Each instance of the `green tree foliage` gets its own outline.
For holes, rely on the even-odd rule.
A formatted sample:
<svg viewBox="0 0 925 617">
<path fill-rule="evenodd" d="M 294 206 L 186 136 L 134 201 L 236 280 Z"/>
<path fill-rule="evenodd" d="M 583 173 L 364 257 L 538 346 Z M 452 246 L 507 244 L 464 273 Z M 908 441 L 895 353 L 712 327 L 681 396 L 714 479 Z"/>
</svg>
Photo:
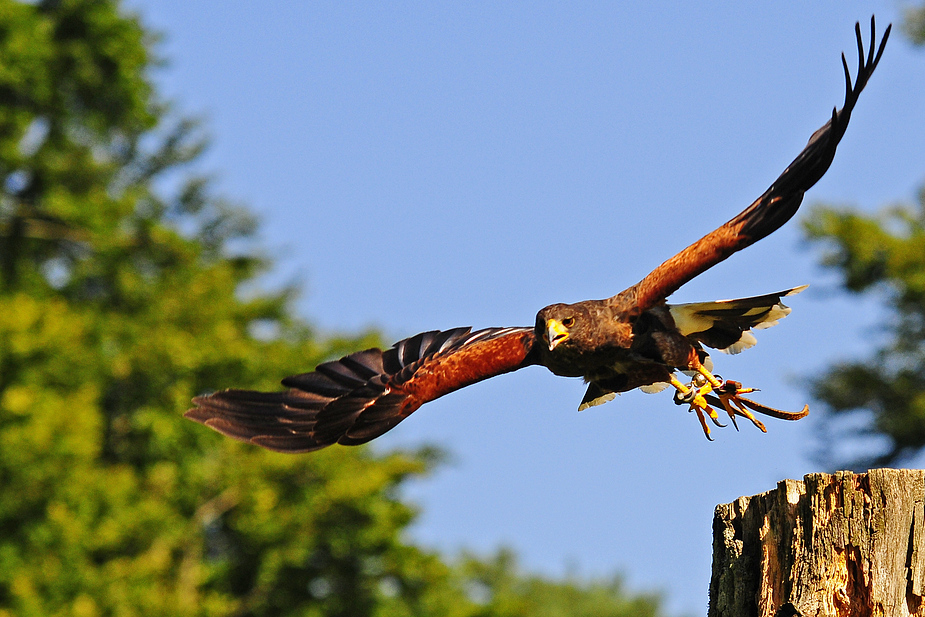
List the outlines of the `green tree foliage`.
<svg viewBox="0 0 925 617">
<path fill-rule="evenodd" d="M 277 376 L 294 373 L 328 357 L 378 343 L 374 335 L 320 341 L 291 311 L 292 290 L 261 292 L 258 277 L 269 265 L 250 240 L 254 224 L 246 212 L 215 197 L 207 181 L 189 168 L 204 147 L 194 122 L 176 116 L 155 93 L 150 76 L 157 64 L 150 35 L 112 0 L 55 0 L 28 3 L 0 0 L 0 492 L 0 616 L 109 615 L 315 615 L 374 616 L 527 614 L 496 610 L 470 594 L 466 575 L 402 538 L 415 510 L 399 498 L 402 482 L 429 469 L 435 456 L 426 450 L 378 455 L 366 448 L 333 448 L 307 456 L 285 456 L 236 443 L 181 418 L 192 395 L 227 384 L 273 389 Z M 561 584 L 562 593 L 603 607 L 628 605 L 619 587 Z M 525 580 L 495 564 L 505 583 L 497 598 L 552 591 L 558 584 Z M 644 599 L 641 614 L 655 614 L 655 601 Z"/>
<path fill-rule="evenodd" d="M 464 558 L 459 568 L 470 597 L 481 605 L 472 617 L 629 617 L 653 615 L 657 614 L 658 600 L 656 596 L 628 596 L 619 578 L 586 582 L 575 580 L 557 581 L 533 575 L 525 575 L 519 572 L 513 553 L 502 549 L 492 559 L 484 560 L 469 556 Z"/>
<path fill-rule="evenodd" d="M 823 402 L 831 413 L 827 419 L 828 428 L 848 427 L 839 440 L 855 438 L 862 450 L 874 453 L 858 455 L 848 460 L 838 460 L 830 453 L 824 454 L 832 465 L 865 468 L 901 462 L 920 452 L 925 444 L 925 250 L 925 192 L 923 188 L 917 204 L 891 207 L 871 216 L 845 208 L 817 207 L 803 224 L 807 237 L 823 248 L 822 265 L 839 273 L 844 289 L 850 293 L 872 295 L 883 300 L 889 314 L 878 338 L 885 341 L 867 360 L 837 363 L 811 382 L 814 396 Z M 903 30 L 917 44 L 925 44 L 925 6 L 906 8 Z"/>
<path fill-rule="evenodd" d="M 925 44 L 925 6 L 910 6 L 905 8 L 903 30 L 914 43 L 920 45 Z"/>
<path fill-rule="evenodd" d="M 805 223 L 808 238 L 824 245 L 823 265 L 839 272 L 844 289 L 856 294 L 875 294 L 885 300 L 891 316 L 884 326 L 886 342 L 869 358 L 837 364 L 813 382 L 814 396 L 824 402 L 833 415 L 833 419 L 860 415 L 864 426 L 858 431 L 862 439 L 876 436 L 887 443 L 881 452 L 849 461 L 853 466 L 862 467 L 892 463 L 914 454 L 925 445 L 925 251 L 925 192 L 918 207 L 895 207 L 874 215 L 828 207 L 815 208 Z"/>
</svg>

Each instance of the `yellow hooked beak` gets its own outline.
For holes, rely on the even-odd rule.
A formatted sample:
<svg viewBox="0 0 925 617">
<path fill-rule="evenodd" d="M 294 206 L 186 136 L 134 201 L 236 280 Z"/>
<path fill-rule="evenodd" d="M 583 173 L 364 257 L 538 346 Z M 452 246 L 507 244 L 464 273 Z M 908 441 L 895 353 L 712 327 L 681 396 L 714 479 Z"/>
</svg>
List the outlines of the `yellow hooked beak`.
<svg viewBox="0 0 925 617">
<path fill-rule="evenodd" d="M 551 352 L 559 344 L 569 338 L 569 333 L 567 328 L 557 319 L 548 319 L 546 323 L 546 337 L 549 349 Z"/>
</svg>

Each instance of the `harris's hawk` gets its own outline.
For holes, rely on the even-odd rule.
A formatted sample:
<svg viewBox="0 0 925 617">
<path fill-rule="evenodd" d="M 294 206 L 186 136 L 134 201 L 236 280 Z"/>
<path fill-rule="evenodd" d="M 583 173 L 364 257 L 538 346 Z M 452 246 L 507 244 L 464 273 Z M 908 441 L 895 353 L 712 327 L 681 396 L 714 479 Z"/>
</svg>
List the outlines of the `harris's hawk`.
<svg viewBox="0 0 925 617">
<path fill-rule="evenodd" d="M 771 234 L 795 214 L 805 194 L 829 168 L 859 96 L 879 62 L 891 29 L 887 28 L 874 54 L 875 22 L 871 19 L 871 48 L 865 55 L 860 26 L 856 25 L 859 65 L 854 84 L 843 53 L 846 93 L 843 109 L 833 111 L 831 119 L 812 135 L 806 147 L 762 196 L 737 216 L 661 264 L 638 283 L 610 298 L 547 306 L 538 312 L 534 327 L 485 328 L 474 332 L 469 328 L 425 332 L 395 343 L 389 350 L 369 349 L 318 365 L 314 371 L 282 379 L 286 391 L 272 393 L 230 389 L 195 398 L 186 416 L 230 437 L 281 452 L 309 452 L 332 444 L 359 445 L 382 435 L 427 402 L 478 381 L 533 365 L 543 365 L 556 375 L 583 378 L 589 385 L 579 409 L 605 402 L 618 393 L 638 388 L 651 392 L 673 386 L 676 403 L 688 405 L 697 414 L 707 438 L 711 438 L 705 415 L 720 426 L 715 408 L 722 408 L 734 422 L 737 415 L 750 419 L 761 431 L 766 431 L 751 411 L 791 421 L 806 416 L 808 407 L 795 414 L 772 409 L 741 396 L 753 391 L 734 381 L 722 381 L 713 375 L 705 346 L 735 354 L 755 343 L 751 330 L 769 327 L 791 312 L 780 299 L 802 291 L 803 287 L 751 298 L 679 305 L 666 304 L 666 298 L 682 285 L 732 254 Z M 693 376 L 689 383 L 682 383 L 675 374 L 680 370 Z"/>
</svg>

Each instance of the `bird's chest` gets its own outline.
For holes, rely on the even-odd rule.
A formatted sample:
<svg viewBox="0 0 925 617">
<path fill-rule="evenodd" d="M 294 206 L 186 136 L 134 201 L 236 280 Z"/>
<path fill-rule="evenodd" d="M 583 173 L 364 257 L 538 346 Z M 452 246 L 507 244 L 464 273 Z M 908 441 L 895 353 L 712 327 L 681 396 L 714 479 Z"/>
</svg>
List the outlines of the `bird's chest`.
<svg viewBox="0 0 925 617">
<path fill-rule="evenodd" d="M 658 307 L 641 315 L 633 326 L 633 337 L 631 348 L 634 356 L 641 360 L 653 361 L 673 367 L 679 368 L 688 366 L 695 348 L 691 341 L 678 330 L 666 307 Z"/>
</svg>

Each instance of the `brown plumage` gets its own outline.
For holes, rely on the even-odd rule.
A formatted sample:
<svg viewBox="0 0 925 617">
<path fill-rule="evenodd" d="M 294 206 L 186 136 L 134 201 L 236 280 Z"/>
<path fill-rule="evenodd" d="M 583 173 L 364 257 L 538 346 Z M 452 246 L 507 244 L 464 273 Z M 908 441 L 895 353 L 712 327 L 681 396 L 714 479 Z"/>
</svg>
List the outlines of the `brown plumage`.
<svg viewBox="0 0 925 617">
<path fill-rule="evenodd" d="M 709 438 L 704 413 L 719 424 L 713 407 L 722 407 L 734 422 L 737 415 L 747 417 L 764 430 L 749 410 L 784 419 L 802 418 L 809 409 L 793 414 L 765 407 L 741 396 L 751 391 L 732 381 L 720 382 L 709 372 L 709 361 L 703 345 L 735 353 L 755 343 L 751 330 L 770 326 L 790 312 L 780 298 L 801 291 L 802 287 L 754 298 L 669 306 L 664 300 L 683 284 L 733 254 L 775 231 L 795 214 L 805 194 L 829 168 L 857 100 L 880 59 L 891 28 L 887 28 L 874 54 L 875 24 L 871 18 L 871 48 L 865 57 L 860 28 L 856 26 L 859 62 L 858 73 L 853 85 L 845 57 L 846 96 L 844 104 L 810 139 L 805 148 L 763 195 L 736 217 L 664 262 L 637 284 L 608 299 L 551 305 L 539 311 L 534 327 L 492 328 L 472 332 L 467 328 L 422 333 L 399 342 L 388 350 L 370 349 L 319 365 L 315 371 L 283 379 L 287 391 L 269 393 L 230 389 L 195 398 L 186 416 L 233 438 L 283 452 L 309 452 L 335 443 L 350 445 L 362 444 L 388 431 L 424 403 L 481 380 L 532 365 L 543 365 L 556 375 L 585 378 L 589 386 L 580 408 L 602 403 L 618 393 L 638 388 L 653 392 L 669 385 L 676 389 L 675 402 L 691 405 Z M 676 379 L 675 371 L 691 371 L 695 377 L 687 386 Z"/>
</svg>

